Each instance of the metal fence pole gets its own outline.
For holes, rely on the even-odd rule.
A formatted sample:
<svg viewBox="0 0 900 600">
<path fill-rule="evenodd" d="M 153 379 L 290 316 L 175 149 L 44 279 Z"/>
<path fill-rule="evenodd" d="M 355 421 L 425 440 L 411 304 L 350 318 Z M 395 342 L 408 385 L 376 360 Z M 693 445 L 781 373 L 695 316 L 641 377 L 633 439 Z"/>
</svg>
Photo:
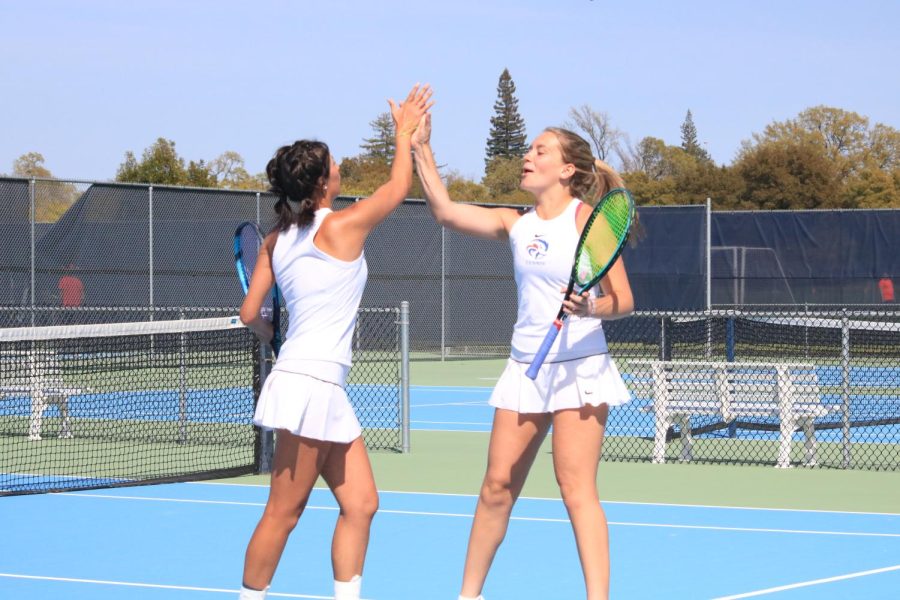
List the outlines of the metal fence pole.
<svg viewBox="0 0 900 600">
<path fill-rule="evenodd" d="M 35 230 L 36 214 L 35 191 L 35 179 L 31 178 L 29 186 L 30 218 L 30 276 L 31 316 L 30 321 L 32 328 L 35 324 L 35 311 L 36 301 L 35 297 L 36 283 L 36 247 Z"/>
<path fill-rule="evenodd" d="M 410 453 L 410 404 L 409 389 L 410 385 L 409 362 L 409 301 L 402 301 L 400 307 L 400 343 L 401 363 L 400 367 L 401 419 L 401 452 Z"/>
<path fill-rule="evenodd" d="M 256 195 L 256 221 L 258 225 L 260 222 L 260 196 L 261 196 L 259 192 L 257 192 Z"/>
<path fill-rule="evenodd" d="M 706 206 L 706 289 L 706 306 L 707 310 L 711 310 L 711 199 L 708 196 Z"/>
<path fill-rule="evenodd" d="M 446 270 L 445 266 L 446 254 L 445 248 L 446 240 L 446 230 L 443 226 L 440 228 L 441 236 L 441 264 L 440 287 L 440 300 L 441 304 L 440 319 L 440 337 L 441 359 L 444 362 L 445 354 L 445 324 L 446 320 L 445 315 L 446 289 L 445 290 Z"/>
<path fill-rule="evenodd" d="M 842 328 L 841 341 L 842 391 L 841 389 L 842 407 L 842 430 L 843 468 L 850 468 L 852 460 L 851 451 L 850 420 L 851 422 L 850 385 L 850 331 L 849 320 L 845 313 L 841 320 Z"/>
<path fill-rule="evenodd" d="M 153 187 L 149 185 L 148 192 L 148 212 L 149 234 L 149 304 L 152 308 L 154 304 L 154 266 L 153 255 L 154 251 L 153 238 Z M 151 313 L 151 320 L 152 318 L 152 311 Z"/>
</svg>

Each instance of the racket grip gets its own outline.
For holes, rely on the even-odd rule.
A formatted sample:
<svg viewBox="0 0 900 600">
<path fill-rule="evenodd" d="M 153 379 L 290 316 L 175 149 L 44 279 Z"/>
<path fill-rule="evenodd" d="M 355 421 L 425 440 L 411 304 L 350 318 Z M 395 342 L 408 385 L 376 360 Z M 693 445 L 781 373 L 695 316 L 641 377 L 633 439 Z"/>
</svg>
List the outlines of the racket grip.
<svg viewBox="0 0 900 600">
<path fill-rule="evenodd" d="M 562 325 L 562 321 L 557 319 L 552 324 L 542 343 L 528 369 L 525 374 L 534 381 L 555 340 L 561 329 Z"/>
</svg>

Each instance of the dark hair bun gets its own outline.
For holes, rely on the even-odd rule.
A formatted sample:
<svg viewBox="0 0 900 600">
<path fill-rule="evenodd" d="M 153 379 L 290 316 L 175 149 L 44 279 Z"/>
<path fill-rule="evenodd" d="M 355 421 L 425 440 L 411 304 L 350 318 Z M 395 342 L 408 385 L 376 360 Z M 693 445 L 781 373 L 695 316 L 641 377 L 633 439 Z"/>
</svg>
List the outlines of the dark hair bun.
<svg viewBox="0 0 900 600">
<path fill-rule="evenodd" d="M 267 165 L 266 172 L 270 185 L 270 191 L 280 197 L 274 206 L 279 216 L 278 228 L 283 231 L 295 224 L 302 227 L 311 224 L 326 182 L 330 174 L 330 153 L 326 144 L 317 141 L 301 140 L 291 145 L 280 147 Z"/>
</svg>

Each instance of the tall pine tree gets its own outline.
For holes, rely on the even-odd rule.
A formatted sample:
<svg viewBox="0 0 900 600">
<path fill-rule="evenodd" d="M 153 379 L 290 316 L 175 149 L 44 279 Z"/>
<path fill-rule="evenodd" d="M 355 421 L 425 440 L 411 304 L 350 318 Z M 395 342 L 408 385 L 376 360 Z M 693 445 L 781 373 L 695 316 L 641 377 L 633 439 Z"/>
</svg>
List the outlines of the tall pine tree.
<svg viewBox="0 0 900 600">
<path fill-rule="evenodd" d="M 682 148 L 685 152 L 703 162 L 709 162 L 711 159 L 707 151 L 701 147 L 697 137 L 697 131 L 692 118 L 692 112 L 688 110 L 684 121 L 681 126 Z"/>
<path fill-rule="evenodd" d="M 509 73 L 508 69 L 504 69 L 499 79 L 498 88 L 498 98 L 494 105 L 495 115 L 490 119 L 491 127 L 487 142 L 485 164 L 489 165 L 494 158 L 522 158 L 527 151 L 525 122 L 518 111 L 518 101 L 515 96 L 515 85 Z"/>
<path fill-rule="evenodd" d="M 386 162 L 391 162 L 395 152 L 395 137 L 393 120 L 389 112 L 379 113 L 376 119 L 370 122 L 374 135 L 370 138 L 365 138 L 361 147 L 364 152 L 363 156 L 376 159 L 382 160 Z"/>
</svg>

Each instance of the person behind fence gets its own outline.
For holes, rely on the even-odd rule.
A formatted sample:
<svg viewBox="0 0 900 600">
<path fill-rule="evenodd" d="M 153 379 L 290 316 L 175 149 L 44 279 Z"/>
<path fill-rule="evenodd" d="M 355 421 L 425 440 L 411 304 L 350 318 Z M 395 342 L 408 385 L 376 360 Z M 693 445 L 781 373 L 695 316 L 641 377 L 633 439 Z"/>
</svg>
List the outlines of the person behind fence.
<svg viewBox="0 0 900 600">
<path fill-rule="evenodd" d="M 321 475 L 337 500 L 340 509 L 331 547 L 335 599 L 358 600 L 371 523 L 379 499 L 359 423 L 343 387 L 351 364 L 351 338 L 368 272 L 363 250 L 367 235 L 405 199 L 412 182 L 411 135 L 432 104 L 430 87 L 415 85 L 401 105 L 389 100 L 395 131 L 396 150 L 389 179 L 373 195 L 336 212 L 331 205 L 340 192 L 340 173 L 326 143 L 304 140 L 279 148 L 265 169 L 276 201 L 278 225 L 265 239 L 239 317 L 264 341 L 272 338 L 272 325 L 259 315 L 263 300 L 276 281 L 281 288 L 290 317 L 289 329 L 273 369 L 264 384 L 253 420 L 257 425 L 276 430 L 276 446 L 268 502 L 247 547 L 240 599 L 264 599 L 289 535 L 302 515 L 316 479 Z"/>
<path fill-rule="evenodd" d="M 887 273 L 884 273 L 878 283 L 879 290 L 882 303 L 895 303 L 895 291 L 892 279 Z"/>
<path fill-rule="evenodd" d="M 80 278 L 75 274 L 76 268 L 74 264 L 67 264 L 64 275 L 59 279 L 58 284 L 61 306 L 66 307 L 79 307 L 83 304 L 84 294 L 84 285 Z"/>
<path fill-rule="evenodd" d="M 511 341 L 511 355 L 488 401 L 495 409 L 488 453 L 488 462 L 471 529 L 459 599 L 479 599 L 496 552 L 505 535 L 512 510 L 539 449 L 552 424 L 553 468 L 572 524 L 589 600 L 609 597 L 609 550 L 607 522 L 598 498 L 596 480 L 609 407 L 629 402 L 630 395 L 607 349 L 601 319 L 623 318 L 633 311 L 633 299 L 624 264 L 620 257 L 600 284 L 602 295 L 595 289 L 572 297 L 564 306 L 570 317 L 534 382 L 525 373 L 556 314 L 564 295 L 579 235 L 592 211 L 588 204 L 623 183 L 617 172 L 593 157 L 588 142 L 566 129 L 548 128 L 535 139 L 524 157 L 520 187 L 534 195 L 534 206 L 525 210 L 503 207 L 489 208 L 452 202 L 438 172 L 430 144 L 430 115 L 426 115 L 412 139 L 417 171 L 423 183 L 431 213 L 442 226 L 477 237 L 510 242 L 518 295 L 518 314 Z M 535 549 L 536 561 L 543 550 Z"/>
</svg>

